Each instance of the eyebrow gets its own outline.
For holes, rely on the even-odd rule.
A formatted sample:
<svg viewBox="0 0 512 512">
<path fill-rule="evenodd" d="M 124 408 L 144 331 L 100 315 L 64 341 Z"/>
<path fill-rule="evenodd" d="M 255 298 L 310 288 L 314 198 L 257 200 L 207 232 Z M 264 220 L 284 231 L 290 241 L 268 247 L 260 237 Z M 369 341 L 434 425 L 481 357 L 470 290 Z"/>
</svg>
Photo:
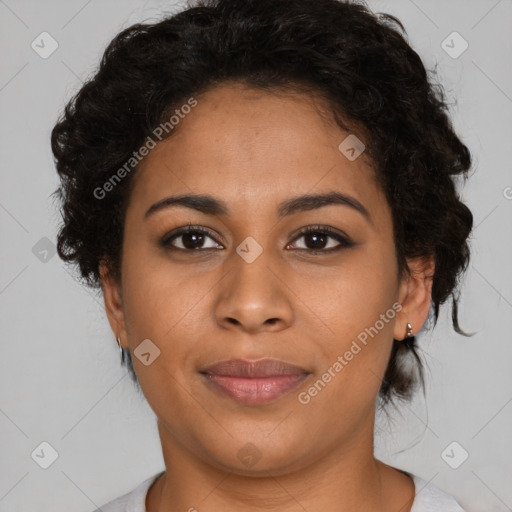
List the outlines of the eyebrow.
<svg viewBox="0 0 512 512">
<path fill-rule="evenodd" d="M 287 216 L 300 212 L 312 210 L 331 205 L 340 205 L 347 206 L 355 210 L 364 216 L 367 221 L 372 224 L 372 219 L 367 209 L 358 200 L 351 196 L 335 191 L 325 193 L 312 195 L 311 194 L 298 196 L 287 200 L 278 205 L 278 217 L 281 219 Z M 229 216 L 229 208 L 225 202 L 210 195 L 188 195 L 170 196 L 162 199 L 153 204 L 146 212 L 144 216 L 145 219 L 157 212 L 173 206 L 181 206 L 196 210 L 207 215 L 222 216 L 220 215 Z"/>
</svg>

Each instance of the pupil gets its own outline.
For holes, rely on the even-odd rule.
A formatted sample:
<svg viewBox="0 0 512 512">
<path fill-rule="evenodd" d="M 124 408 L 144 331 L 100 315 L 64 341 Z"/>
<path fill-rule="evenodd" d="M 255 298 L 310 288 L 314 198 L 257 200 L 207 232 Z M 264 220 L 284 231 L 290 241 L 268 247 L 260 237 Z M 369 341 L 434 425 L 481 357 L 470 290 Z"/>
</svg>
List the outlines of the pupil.
<svg viewBox="0 0 512 512">
<path fill-rule="evenodd" d="M 204 235 L 196 233 L 187 233 L 183 235 L 183 245 L 188 249 L 195 249 L 198 247 L 193 243 L 197 243 L 198 239 L 200 241 L 202 240 Z M 194 241 L 196 242 L 189 243 L 190 239 L 196 240 Z"/>
<path fill-rule="evenodd" d="M 313 247 L 310 247 L 310 243 L 309 245 L 306 241 L 306 244 L 309 248 L 314 249 L 323 248 L 321 247 L 325 242 L 325 236 L 324 236 L 320 234 L 320 235 L 317 233 L 313 234 L 309 234 L 306 236 L 306 240 L 311 239 L 317 240 L 313 242 Z M 319 245 L 318 241 L 320 241 Z"/>
</svg>

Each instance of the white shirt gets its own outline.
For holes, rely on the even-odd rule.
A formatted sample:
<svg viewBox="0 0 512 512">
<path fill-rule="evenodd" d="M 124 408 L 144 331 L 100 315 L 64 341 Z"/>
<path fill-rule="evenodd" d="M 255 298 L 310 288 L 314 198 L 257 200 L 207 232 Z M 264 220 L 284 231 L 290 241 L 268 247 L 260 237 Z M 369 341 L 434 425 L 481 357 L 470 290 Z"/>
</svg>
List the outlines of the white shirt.
<svg viewBox="0 0 512 512">
<path fill-rule="evenodd" d="M 447 494 L 418 476 L 408 473 L 414 481 L 416 495 L 410 512 L 465 512 L 453 497 Z M 139 484 L 135 489 L 111 501 L 93 512 L 146 512 L 145 502 L 147 493 L 151 484 L 164 472 L 162 471 Z"/>
</svg>

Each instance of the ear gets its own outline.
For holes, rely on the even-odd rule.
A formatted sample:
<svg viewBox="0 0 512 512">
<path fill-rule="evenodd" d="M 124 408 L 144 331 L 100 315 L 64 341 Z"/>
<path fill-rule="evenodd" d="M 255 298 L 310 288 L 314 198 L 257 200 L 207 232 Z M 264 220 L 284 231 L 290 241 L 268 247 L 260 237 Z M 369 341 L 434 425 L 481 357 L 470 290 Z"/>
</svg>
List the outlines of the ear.
<svg viewBox="0 0 512 512">
<path fill-rule="evenodd" d="M 105 261 L 100 264 L 100 276 L 103 292 L 105 307 L 108 320 L 114 335 L 119 336 L 122 348 L 128 348 L 124 310 L 123 309 L 120 285 L 111 273 Z"/>
<path fill-rule="evenodd" d="M 432 285 L 435 268 L 434 256 L 406 259 L 411 273 L 405 275 L 400 283 L 399 298 L 399 302 L 403 308 L 397 313 L 394 329 L 394 339 L 401 340 L 406 337 L 407 329 L 407 323 L 411 323 L 413 335 L 416 335 L 426 321 L 431 303 L 431 295 Z"/>
</svg>

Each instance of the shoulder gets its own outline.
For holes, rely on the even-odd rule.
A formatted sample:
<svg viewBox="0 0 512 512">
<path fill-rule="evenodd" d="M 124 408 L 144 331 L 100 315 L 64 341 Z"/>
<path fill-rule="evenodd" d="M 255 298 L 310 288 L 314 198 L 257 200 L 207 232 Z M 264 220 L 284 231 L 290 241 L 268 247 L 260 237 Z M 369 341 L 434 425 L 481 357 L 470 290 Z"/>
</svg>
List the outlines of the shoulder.
<svg viewBox="0 0 512 512">
<path fill-rule="evenodd" d="M 426 481 L 419 476 L 408 473 L 413 480 L 415 485 L 415 499 L 410 512 L 465 512 L 463 508 L 457 502 L 454 497 L 444 492 L 432 484 Z"/>
<path fill-rule="evenodd" d="M 163 472 L 157 473 L 159 474 L 154 475 L 140 483 L 136 488 L 129 492 L 112 500 L 92 512 L 146 512 L 145 502 L 147 493 L 151 485 Z"/>
</svg>

